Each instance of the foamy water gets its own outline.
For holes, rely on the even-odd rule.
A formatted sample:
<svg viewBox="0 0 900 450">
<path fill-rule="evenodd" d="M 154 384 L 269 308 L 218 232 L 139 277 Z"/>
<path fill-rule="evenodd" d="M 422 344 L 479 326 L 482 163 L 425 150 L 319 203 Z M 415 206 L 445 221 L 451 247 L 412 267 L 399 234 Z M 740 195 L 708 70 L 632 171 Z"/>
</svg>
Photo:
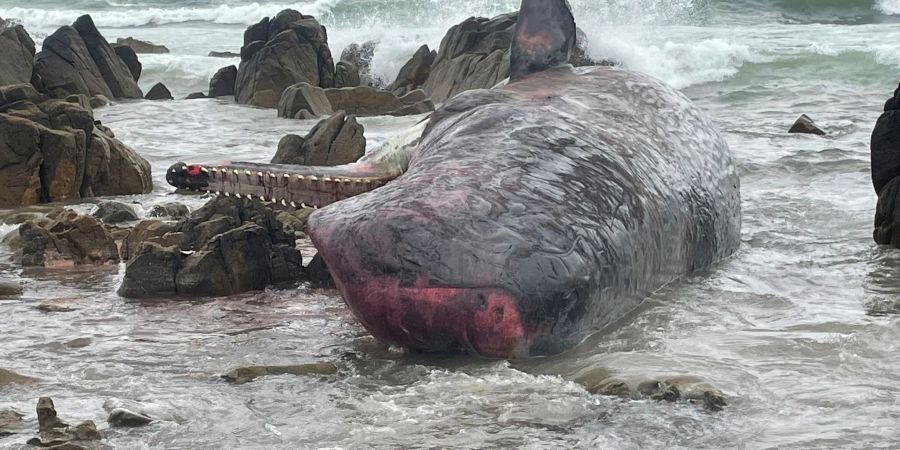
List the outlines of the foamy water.
<svg viewBox="0 0 900 450">
<path fill-rule="evenodd" d="M 0 274 L 29 282 L 23 299 L 1 300 L 0 367 L 43 378 L 42 384 L 0 391 L 0 405 L 31 413 L 37 396 L 52 394 L 64 419 L 104 421 L 101 403 L 110 397 L 149 401 L 184 417 L 180 422 L 163 422 L 140 430 L 110 430 L 107 441 L 117 448 L 604 448 L 616 449 L 675 448 L 896 448 L 900 363 L 896 355 L 900 334 L 900 251 L 876 247 L 870 239 L 875 200 L 868 174 L 868 140 L 882 104 L 900 80 L 900 31 L 892 14 L 900 12 L 896 0 L 791 0 L 598 2 L 573 0 L 576 18 L 588 35 L 591 55 L 615 60 L 678 86 L 713 117 L 731 145 L 741 170 L 744 220 L 741 252 L 724 263 L 656 293 L 628 319 L 560 357 L 517 363 L 401 355 L 381 349 L 360 327 L 334 292 L 305 289 L 265 291 L 212 301 L 129 303 L 114 295 L 123 268 L 60 274 L 22 270 L 8 262 L 8 249 L 0 248 Z M 169 46 L 171 55 L 142 55 L 144 87 L 163 80 L 179 97 L 204 88 L 215 69 L 238 61 L 205 57 L 210 50 L 239 50 L 245 26 L 288 5 L 284 2 L 122 2 L 79 0 L 71 2 L 0 0 L 0 16 L 17 18 L 40 36 L 90 11 L 107 38 L 133 36 Z M 314 122 L 277 119 L 273 111 L 248 108 L 223 100 L 124 102 L 97 111 L 98 118 L 151 161 L 157 186 L 152 194 L 123 198 L 146 206 L 175 199 L 197 208 L 204 199 L 175 197 L 163 182 L 163 171 L 172 162 L 235 159 L 267 161 L 284 133 L 305 133 Z M 516 1 L 337 0 L 289 4 L 324 21 L 335 56 L 352 41 L 379 40 L 374 72 L 388 81 L 421 43 L 436 47 L 448 27 L 467 16 L 513 11 Z M 573 373 L 606 368 L 620 376 L 646 377 L 687 374 L 702 377 L 726 392 L 731 406 L 714 415 L 690 405 L 627 401 L 590 395 L 570 381 Z M 216 376 L 237 365 L 298 363 L 318 360 L 335 361 L 341 373 L 329 378 L 271 377 L 238 387 L 226 385 Z M 414 118 L 364 118 L 370 146 L 417 122 Z M 78 313 L 46 316 L 33 308 L 41 300 L 62 297 L 83 299 Z M 801 113 L 809 114 L 830 133 L 826 138 L 785 134 Z M 73 350 L 63 344 L 76 337 L 92 337 L 90 346 Z M 22 436 L 0 439 L 0 448 L 17 448 Z"/>
</svg>

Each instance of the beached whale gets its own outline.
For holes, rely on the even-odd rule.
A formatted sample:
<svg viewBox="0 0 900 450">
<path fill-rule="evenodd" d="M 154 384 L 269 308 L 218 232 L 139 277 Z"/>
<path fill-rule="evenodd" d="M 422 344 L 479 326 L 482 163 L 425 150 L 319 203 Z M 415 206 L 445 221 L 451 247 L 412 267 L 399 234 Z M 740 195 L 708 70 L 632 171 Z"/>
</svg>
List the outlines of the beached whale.
<svg viewBox="0 0 900 450">
<path fill-rule="evenodd" d="M 331 168 L 250 164 L 174 166 L 168 176 L 173 185 L 259 198 L 284 204 L 325 206 L 309 217 L 308 232 L 351 310 L 374 336 L 385 342 L 427 351 L 463 351 L 494 358 L 517 358 L 561 352 L 630 313 L 645 297 L 665 284 L 703 268 L 733 253 L 738 248 L 741 223 L 739 181 L 727 144 L 708 117 L 680 93 L 647 75 L 610 67 L 574 69 L 563 65 L 575 42 L 575 23 L 565 0 L 523 0 L 512 51 L 510 81 L 500 88 L 462 92 L 433 113 L 414 145 L 389 145 L 351 165 Z"/>
</svg>

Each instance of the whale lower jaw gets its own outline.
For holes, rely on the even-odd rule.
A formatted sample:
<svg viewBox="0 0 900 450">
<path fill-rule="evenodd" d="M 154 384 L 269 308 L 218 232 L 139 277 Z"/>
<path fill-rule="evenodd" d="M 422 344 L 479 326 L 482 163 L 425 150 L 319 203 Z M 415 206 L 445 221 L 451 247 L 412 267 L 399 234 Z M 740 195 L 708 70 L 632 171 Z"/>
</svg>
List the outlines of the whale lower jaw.
<svg viewBox="0 0 900 450">
<path fill-rule="evenodd" d="M 514 298 L 503 288 L 433 287 L 419 280 L 409 286 L 401 285 L 399 278 L 384 276 L 368 278 L 359 283 L 333 273 L 337 285 L 349 307 L 370 333 L 382 342 L 425 352 L 464 352 L 488 358 L 513 359 L 529 357 L 534 334 L 533 329 L 525 323 Z"/>
</svg>

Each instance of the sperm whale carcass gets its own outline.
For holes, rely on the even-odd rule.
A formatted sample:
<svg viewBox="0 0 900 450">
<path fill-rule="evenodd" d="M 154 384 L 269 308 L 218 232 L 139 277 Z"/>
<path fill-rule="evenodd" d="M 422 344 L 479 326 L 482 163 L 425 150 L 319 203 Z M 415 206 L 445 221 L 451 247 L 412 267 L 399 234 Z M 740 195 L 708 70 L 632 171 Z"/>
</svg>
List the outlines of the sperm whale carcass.
<svg viewBox="0 0 900 450">
<path fill-rule="evenodd" d="M 561 352 L 625 316 L 654 290 L 730 255 L 738 248 L 741 223 L 739 181 L 727 144 L 707 116 L 680 93 L 649 76 L 613 67 L 573 68 L 563 65 L 575 42 L 575 24 L 566 0 L 523 0 L 512 48 L 509 83 L 495 89 L 467 91 L 453 98 L 431 115 L 411 145 L 389 145 L 350 165 L 330 168 L 239 163 L 214 166 L 174 166 L 168 177 L 172 184 L 296 205 L 305 204 L 321 207 L 309 219 L 308 232 L 352 312 L 374 336 L 385 342 L 423 351 L 461 351 L 494 358 L 520 358 Z"/>
</svg>

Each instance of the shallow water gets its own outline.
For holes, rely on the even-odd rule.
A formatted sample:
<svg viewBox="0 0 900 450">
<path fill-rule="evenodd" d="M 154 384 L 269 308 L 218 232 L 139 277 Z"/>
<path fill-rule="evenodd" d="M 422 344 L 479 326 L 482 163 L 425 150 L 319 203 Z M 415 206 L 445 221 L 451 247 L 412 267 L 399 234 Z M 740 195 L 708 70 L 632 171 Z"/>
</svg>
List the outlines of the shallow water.
<svg viewBox="0 0 900 450">
<path fill-rule="evenodd" d="M 889 13 L 900 11 L 895 1 L 832 3 L 836 11 L 809 13 L 810 1 L 646 2 L 635 7 L 573 0 L 572 4 L 589 36 L 593 56 L 615 58 L 676 85 L 711 114 L 727 137 L 741 169 L 744 219 L 742 250 L 731 259 L 655 294 L 627 320 L 559 358 L 518 363 L 475 361 L 468 358 L 429 358 L 381 349 L 356 322 L 334 292 L 307 289 L 275 290 L 210 301 L 130 303 L 114 295 L 123 268 L 70 272 L 22 271 L 0 252 L 0 273 L 28 281 L 22 299 L 0 301 L 1 367 L 42 378 L 42 384 L 0 391 L 0 406 L 32 412 L 37 396 L 52 395 L 63 419 L 105 421 L 101 405 L 109 397 L 149 401 L 178 416 L 178 420 L 129 431 L 109 431 L 108 443 L 118 448 L 730 448 L 895 448 L 900 446 L 900 358 L 895 357 L 900 336 L 900 251 L 876 247 L 871 238 L 875 199 L 868 173 L 868 140 L 881 106 L 898 81 L 900 32 Z M 97 110 L 98 118 L 152 162 L 157 186 L 151 195 L 124 198 L 145 205 L 176 199 L 197 208 L 204 199 L 174 197 L 163 181 L 164 169 L 177 160 L 268 160 L 284 133 L 305 133 L 314 123 L 274 119 L 274 111 L 246 108 L 219 99 L 162 103 L 128 102 Z M 174 54 L 144 57 L 148 82 L 164 80 L 178 96 L 201 89 L 218 66 L 231 62 L 203 57 L 210 50 L 234 50 L 252 13 L 233 18 L 216 2 L 187 3 L 184 7 L 222 10 L 209 21 L 150 25 L 138 15 L 113 15 L 129 6 L 36 4 L 18 17 L 39 31 L 73 21 L 73 10 L 92 11 L 107 37 L 134 35 L 169 45 Z M 727 393 L 730 406 L 713 414 L 688 404 L 663 404 L 592 396 L 568 379 L 576 372 L 607 367 L 614 375 L 644 377 L 686 374 L 700 376 Z M 403 45 L 385 46 L 378 71 L 389 78 L 420 42 L 436 45 L 451 22 L 474 13 L 511 9 L 506 3 L 472 2 L 418 2 L 395 37 Z M 365 0 L 316 3 L 330 28 L 335 52 L 354 39 L 391 36 L 381 26 L 400 5 L 371 2 L 375 22 L 356 18 L 349 12 L 365 9 Z M 338 376 L 320 378 L 270 377 L 237 387 L 224 383 L 217 376 L 238 365 L 294 363 L 331 360 L 339 366 Z M 419 118 L 364 118 L 370 147 Z M 809 114 L 829 131 L 829 137 L 793 136 L 784 132 L 801 113 Z M 41 300 L 75 296 L 81 308 L 73 313 L 45 314 L 33 309 Z M 68 348 L 64 344 L 80 336 L 93 339 L 86 348 Z M 18 3 L 0 0 L 0 16 L 9 17 Z M 15 448 L 24 438 L 0 438 L 0 448 Z M 146 2 L 165 10 L 166 1 Z M 114 22 L 130 16 L 135 23 Z"/>
</svg>

